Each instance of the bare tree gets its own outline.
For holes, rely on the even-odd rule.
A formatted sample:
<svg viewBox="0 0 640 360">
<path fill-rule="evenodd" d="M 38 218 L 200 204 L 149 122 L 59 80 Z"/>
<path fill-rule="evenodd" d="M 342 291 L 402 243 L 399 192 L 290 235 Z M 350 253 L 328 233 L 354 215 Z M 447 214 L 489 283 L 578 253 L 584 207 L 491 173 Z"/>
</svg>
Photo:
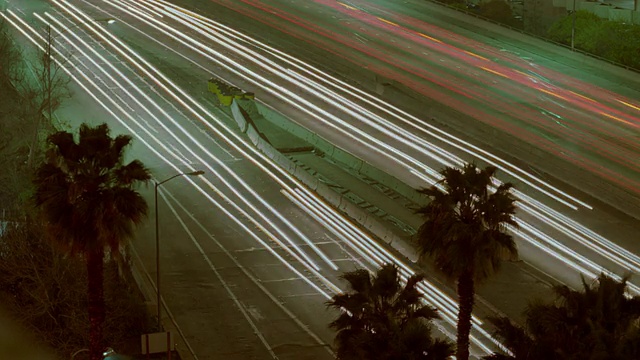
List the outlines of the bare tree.
<svg viewBox="0 0 640 360">
<path fill-rule="evenodd" d="M 37 88 L 31 87 L 24 92 L 23 96 L 32 103 L 34 111 L 33 116 L 34 127 L 32 140 L 29 149 L 29 154 L 27 162 L 28 167 L 32 168 L 34 160 L 40 149 L 40 137 L 42 129 L 48 132 L 54 129 L 53 112 L 58 109 L 64 99 L 69 98 L 70 94 L 68 86 L 70 80 L 64 72 L 65 57 L 60 58 L 56 58 L 54 51 L 56 37 L 51 32 L 51 26 L 47 26 L 45 51 L 39 54 L 37 63 L 34 70 L 37 81 L 40 86 Z"/>
<path fill-rule="evenodd" d="M 61 350 L 83 347 L 82 338 L 78 339 L 70 335 L 82 333 L 87 330 L 82 301 L 85 297 L 82 281 L 83 263 L 59 257 L 47 242 L 39 240 L 41 229 L 36 223 L 11 221 L 8 225 L 0 243 L 0 298 L 11 314 L 20 314 L 19 320 L 43 342 Z"/>
<path fill-rule="evenodd" d="M 29 221 L 28 218 L 10 222 L 3 235 L 0 235 L 0 302 L 15 320 L 31 331 L 42 344 L 55 350 L 61 358 L 67 358 L 76 351 L 88 347 L 89 319 L 86 311 L 87 303 L 86 289 L 87 277 L 84 261 L 75 257 L 65 257 L 44 238 L 44 227 L 36 222 Z M 105 328 L 105 343 L 118 348 L 128 339 L 137 337 L 148 329 L 151 323 L 142 298 L 129 277 L 128 267 L 121 274 L 115 262 L 107 262 L 105 266 L 105 298 L 107 305 Z"/>
<path fill-rule="evenodd" d="M 12 38 L 11 38 L 7 24 L 4 18 L 0 18 L 0 81 L 4 90 L 7 87 L 14 88 L 12 84 L 22 81 L 24 73 L 23 68 L 21 65 L 22 59 L 22 55 L 20 50 L 14 43 Z"/>
<path fill-rule="evenodd" d="M 2 93 L 7 95 L 4 102 L 0 101 L 0 115 L 2 119 L 0 143 L 0 151 L 7 151 L 21 158 L 26 150 L 26 163 L 28 168 L 32 168 L 36 159 L 41 153 L 43 132 L 47 133 L 54 129 L 53 114 L 63 101 L 71 95 L 68 86 L 70 79 L 66 75 L 63 68 L 66 56 L 55 56 L 55 37 L 48 26 L 44 39 L 44 51 L 39 51 L 33 62 L 29 61 L 23 50 L 15 44 L 9 27 L 3 18 L 0 22 L 0 86 L 8 91 Z"/>
<path fill-rule="evenodd" d="M 17 198 L 24 192 L 25 188 L 30 186 L 29 182 L 25 180 L 25 166 L 29 150 L 30 137 L 24 130 L 30 128 L 29 123 L 24 116 L 26 104 L 22 102 L 22 94 L 25 89 L 25 66 L 22 51 L 14 42 L 4 18 L 0 18 L 0 85 L 3 90 L 0 99 L 0 168 L 4 171 L 0 171 L 0 201 L 3 213 L 14 209 Z"/>
</svg>

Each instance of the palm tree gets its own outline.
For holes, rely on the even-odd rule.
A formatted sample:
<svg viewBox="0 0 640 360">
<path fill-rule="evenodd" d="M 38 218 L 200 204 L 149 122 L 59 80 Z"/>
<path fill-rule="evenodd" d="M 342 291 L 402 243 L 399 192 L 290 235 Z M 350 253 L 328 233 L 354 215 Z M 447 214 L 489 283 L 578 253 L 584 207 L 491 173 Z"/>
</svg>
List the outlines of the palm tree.
<svg viewBox="0 0 640 360">
<path fill-rule="evenodd" d="M 103 292 L 103 275 L 105 254 L 118 258 L 123 241 L 132 237 L 135 225 L 140 224 L 147 212 L 147 204 L 141 195 L 134 190 L 135 186 L 150 179 L 150 172 L 137 160 L 124 164 L 124 151 L 133 138 L 124 134 L 111 139 L 106 123 L 93 128 L 83 123 L 80 129 L 77 143 L 72 133 L 61 131 L 50 135 L 48 139 L 50 145 L 46 160 L 37 170 L 34 182 L 36 187 L 34 199 L 47 225 L 50 238 L 62 251 L 85 258 L 88 280 L 88 309 L 90 325 L 90 358 L 94 360 L 101 359 L 103 334 L 102 329 L 105 311 Z"/>
<path fill-rule="evenodd" d="M 495 334 L 510 351 L 511 355 L 495 354 L 484 358 L 488 360 L 510 359 L 523 360 L 547 359 L 552 360 L 595 360 L 606 359 L 611 360 L 640 359 L 640 296 L 630 297 L 626 294 L 628 276 L 618 281 L 602 273 L 594 284 L 589 284 L 583 279 L 583 291 L 576 291 L 564 286 L 557 286 L 553 288 L 556 298 L 556 302 L 550 303 L 533 302 L 527 309 L 525 328 L 514 324 L 506 318 L 494 318 L 490 320 L 496 328 Z"/>
<path fill-rule="evenodd" d="M 517 258 L 517 250 L 512 237 L 506 232 L 507 226 L 517 227 L 513 217 L 515 210 L 515 200 L 510 192 L 513 184 L 505 183 L 494 189 L 492 183 L 496 168 L 491 166 L 479 171 L 474 164 L 466 164 L 462 169 L 446 168 L 440 171 L 444 178 L 431 188 L 418 190 L 431 198 L 431 202 L 417 211 L 424 216 L 425 221 L 418 230 L 417 237 L 418 248 L 421 256 L 427 256 L 433 260 L 435 265 L 444 275 L 457 282 L 457 289 L 459 300 L 458 325 L 456 359 L 467 360 L 469 356 L 469 338 L 471 327 L 471 319 L 474 302 L 475 286 L 499 270 L 501 261 Z"/>
<path fill-rule="evenodd" d="M 346 273 L 341 276 L 349 283 L 350 292 L 335 295 L 326 305 L 341 311 L 337 319 L 331 323 L 330 327 L 336 330 L 337 358 L 343 360 L 444 360 L 454 353 L 452 344 L 446 341 L 432 338 L 429 322 L 439 317 L 435 309 L 423 303 L 423 298 L 416 288 L 417 284 L 423 279 L 423 275 L 413 275 L 403 288 L 397 267 L 390 264 L 384 264 L 373 277 L 367 270 L 361 269 Z"/>
</svg>

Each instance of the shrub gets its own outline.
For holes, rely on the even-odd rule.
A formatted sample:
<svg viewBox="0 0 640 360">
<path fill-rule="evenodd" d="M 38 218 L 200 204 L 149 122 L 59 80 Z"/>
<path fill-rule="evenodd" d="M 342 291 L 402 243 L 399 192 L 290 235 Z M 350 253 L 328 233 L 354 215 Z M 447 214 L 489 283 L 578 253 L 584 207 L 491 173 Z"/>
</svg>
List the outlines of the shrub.
<svg viewBox="0 0 640 360">
<path fill-rule="evenodd" d="M 576 12 L 574 46 L 578 49 L 635 68 L 640 68 L 640 26 L 621 22 L 604 19 L 587 11 L 580 10 Z M 548 31 L 548 37 L 553 40 L 569 46 L 571 42 L 572 14 L 555 22 Z"/>
<path fill-rule="evenodd" d="M 19 223 L 11 223 L 0 238 L 0 301 L 14 318 L 26 328 L 32 331 L 42 344 L 55 350 L 60 357 L 67 358 L 78 349 L 87 348 L 89 323 L 86 309 L 87 305 L 87 283 L 86 267 L 81 259 L 63 256 L 43 239 L 41 226 L 37 223 L 27 221 Z M 120 271 L 117 265 L 112 261 L 105 265 L 104 295 L 107 306 L 105 326 L 105 344 L 119 348 L 129 339 L 148 331 L 150 322 L 143 302 L 138 291 L 128 277 L 128 270 Z"/>
</svg>

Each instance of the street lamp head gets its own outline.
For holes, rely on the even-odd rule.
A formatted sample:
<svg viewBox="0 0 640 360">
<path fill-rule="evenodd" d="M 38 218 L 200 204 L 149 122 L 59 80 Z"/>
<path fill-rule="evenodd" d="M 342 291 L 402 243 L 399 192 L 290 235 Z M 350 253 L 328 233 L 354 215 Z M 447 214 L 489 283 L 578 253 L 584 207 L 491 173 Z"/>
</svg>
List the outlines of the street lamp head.
<svg viewBox="0 0 640 360">
<path fill-rule="evenodd" d="M 114 19 L 109 19 L 108 21 L 107 19 L 107 24 L 109 24 L 109 25 L 114 23 L 117 21 Z"/>
<path fill-rule="evenodd" d="M 205 172 L 201 170 L 197 170 L 199 171 L 180 173 L 173 175 L 175 176 L 169 177 L 169 178 L 159 182 L 156 182 L 155 185 L 156 187 L 165 183 L 166 182 L 171 180 L 177 177 L 184 176 L 196 176 L 203 175 Z"/>
</svg>

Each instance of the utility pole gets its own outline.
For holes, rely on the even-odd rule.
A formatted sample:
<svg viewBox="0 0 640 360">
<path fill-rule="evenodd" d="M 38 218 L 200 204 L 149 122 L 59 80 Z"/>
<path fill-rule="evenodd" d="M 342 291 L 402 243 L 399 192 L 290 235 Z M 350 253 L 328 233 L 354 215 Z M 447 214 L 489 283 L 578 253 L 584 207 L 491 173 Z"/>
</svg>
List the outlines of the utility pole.
<svg viewBox="0 0 640 360">
<path fill-rule="evenodd" d="M 51 122 L 52 112 L 52 106 L 51 102 L 52 92 L 51 65 L 52 61 L 52 44 L 53 38 L 51 34 L 51 25 L 47 26 L 46 48 L 45 53 L 42 58 L 42 64 L 44 68 L 40 80 L 42 84 L 44 94 L 47 108 L 48 121 Z M 42 120 L 42 113 L 35 114 L 35 127 L 27 161 L 27 167 L 31 168 L 36 152 L 36 148 L 38 145 L 39 133 Z"/>
<path fill-rule="evenodd" d="M 47 93 L 48 115 L 48 120 L 52 122 L 52 106 L 51 102 L 52 92 L 51 66 L 52 60 L 52 45 L 53 39 L 51 35 L 51 27 L 52 26 L 48 25 L 47 46 L 46 62 L 47 90 L 46 88 Z"/>
<path fill-rule="evenodd" d="M 60 90 L 65 89 L 67 82 L 61 79 L 59 71 L 64 67 L 62 62 L 56 63 L 53 58 L 54 44 L 56 37 L 68 31 L 90 22 L 104 22 L 107 24 L 113 24 L 116 20 L 112 18 L 106 18 L 102 19 L 95 19 L 79 23 L 74 25 L 57 31 L 57 34 L 52 34 L 52 26 L 47 24 L 46 41 L 43 57 L 39 59 L 43 70 L 38 69 L 38 81 L 40 81 L 42 89 L 42 100 L 37 104 L 39 112 L 36 116 L 34 134 L 27 161 L 27 166 L 31 168 L 36 154 L 36 148 L 38 145 L 39 133 L 42 127 L 43 114 L 45 110 L 47 119 L 49 125 L 53 124 L 53 97 L 56 96 L 56 108 L 59 104 L 59 101 L 63 95 Z"/>
<path fill-rule="evenodd" d="M 574 51 L 575 51 L 575 33 L 576 13 L 576 0 L 573 0 L 572 19 L 571 38 L 571 50 Z"/>
</svg>

